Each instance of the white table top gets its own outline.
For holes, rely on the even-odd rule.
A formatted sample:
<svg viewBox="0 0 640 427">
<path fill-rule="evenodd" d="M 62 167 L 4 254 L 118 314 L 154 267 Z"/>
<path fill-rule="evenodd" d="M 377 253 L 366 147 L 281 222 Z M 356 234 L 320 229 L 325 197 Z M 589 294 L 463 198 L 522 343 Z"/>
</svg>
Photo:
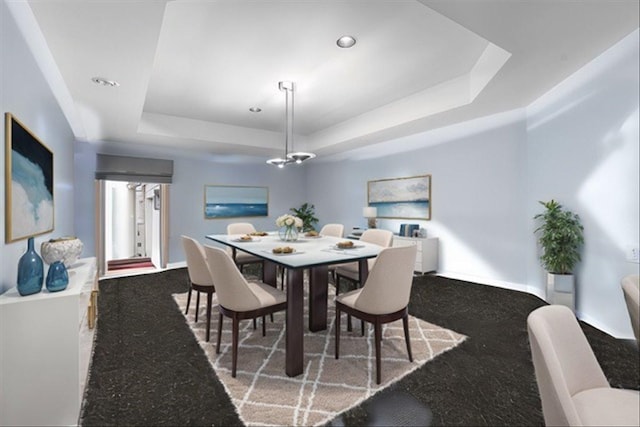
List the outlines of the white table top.
<svg viewBox="0 0 640 427">
<path fill-rule="evenodd" d="M 363 259 L 376 257 L 383 248 L 377 245 L 360 241 L 354 242 L 354 249 L 338 249 L 335 244 L 349 239 L 326 236 L 315 238 L 301 237 L 295 242 L 285 242 L 280 240 L 277 232 L 273 232 L 266 236 L 254 236 L 252 241 L 239 241 L 240 235 L 214 234 L 205 236 L 206 238 L 238 249 L 266 259 L 289 268 L 305 268 L 322 265 L 334 264 L 357 261 Z M 271 249 L 284 246 L 292 247 L 295 251 L 290 254 L 274 254 Z"/>
</svg>

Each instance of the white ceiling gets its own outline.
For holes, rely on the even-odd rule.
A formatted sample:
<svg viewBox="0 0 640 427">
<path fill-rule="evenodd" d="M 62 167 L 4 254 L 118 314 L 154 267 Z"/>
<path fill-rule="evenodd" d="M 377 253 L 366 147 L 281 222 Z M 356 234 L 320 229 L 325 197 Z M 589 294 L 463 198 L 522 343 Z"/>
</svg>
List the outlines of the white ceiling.
<svg viewBox="0 0 640 427">
<path fill-rule="evenodd" d="M 421 0 L 324 0 L 268 1 L 242 0 L 133 0 L 34 0 L 28 2 L 64 85 L 56 89 L 71 95 L 69 104 L 63 107 L 78 139 L 90 142 L 108 141 L 168 146 L 223 155 L 280 156 L 284 148 L 284 94 L 277 89 L 279 80 L 295 81 L 295 148 L 325 156 L 527 105 L 638 27 L 639 5 L 638 0 Z M 346 33 L 354 36 L 358 43 L 351 49 L 339 49 L 334 41 Z M 100 87 L 90 81 L 96 75 L 120 82 L 117 88 Z M 248 112 L 253 105 L 263 109 L 260 113 Z"/>
</svg>

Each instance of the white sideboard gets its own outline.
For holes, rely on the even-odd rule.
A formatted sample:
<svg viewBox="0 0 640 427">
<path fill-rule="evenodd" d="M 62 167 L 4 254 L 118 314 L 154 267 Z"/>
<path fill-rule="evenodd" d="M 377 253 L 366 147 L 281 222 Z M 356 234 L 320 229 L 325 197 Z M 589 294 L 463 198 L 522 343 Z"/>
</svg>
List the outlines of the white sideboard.
<svg viewBox="0 0 640 427">
<path fill-rule="evenodd" d="M 438 249 L 439 242 L 439 238 L 417 238 L 394 235 L 392 246 L 408 246 L 413 245 L 417 246 L 417 252 L 414 270 L 422 274 L 429 272 L 434 272 L 438 270 L 439 248 Z"/>
<path fill-rule="evenodd" d="M 93 329 L 89 329 L 89 318 L 92 328 L 96 311 L 97 285 L 96 258 L 84 258 L 78 260 L 69 270 L 69 285 L 65 290 L 52 293 L 47 291 L 45 286 L 40 293 L 21 297 L 15 287 L 0 296 L 0 425 L 77 425 L 90 357 L 91 349 L 81 348 L 93 345 Z"/>
</svg>

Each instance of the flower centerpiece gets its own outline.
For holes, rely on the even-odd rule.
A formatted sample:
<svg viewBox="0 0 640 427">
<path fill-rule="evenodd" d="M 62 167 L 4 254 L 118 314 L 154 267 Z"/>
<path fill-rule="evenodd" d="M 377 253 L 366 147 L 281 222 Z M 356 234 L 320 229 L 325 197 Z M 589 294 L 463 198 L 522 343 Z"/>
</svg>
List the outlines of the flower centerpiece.
<svg viewBox="0 0 640 427">
<path fill-rule="evenodd" d="M 294 216 L 290 214 L 286 214 L 277 218 L 276 223 L 277 226 L 280 227 L 279 234 L 280 239 L 284 241 L 294 241 L 298 239 L 298 229 L 303 226 L 303 221 L 298 217 Z"/>
</svg>

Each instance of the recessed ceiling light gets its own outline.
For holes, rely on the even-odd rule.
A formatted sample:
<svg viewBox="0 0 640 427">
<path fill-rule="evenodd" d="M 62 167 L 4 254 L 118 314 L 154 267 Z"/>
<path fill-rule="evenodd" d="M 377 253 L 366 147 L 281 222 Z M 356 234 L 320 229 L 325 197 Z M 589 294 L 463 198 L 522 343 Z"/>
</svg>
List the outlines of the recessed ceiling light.
<svg viewBox="0 0 640 427">
<path fill-rule="evenodd" d="M 258 113 L 262 111 L 262 109 L 258 107 L 251 107 L 250 106 L 249 111 L 254 113 Z"/>
<path fill-rule="evenodd" d="M 341 48 L 349 48 L 355 45 L 357 40 L 353 37 L 348 35 L 344 35 L 337 39 L 336 44 Z"/>
<path fill-rule="evenodd" d="M 116 81 L 111 80 L 101 77 L 94 77 L 90 80 L 94 83 L 98 85 L 110 87 L 117 87 L 121 85 Z"/>
</svg>

